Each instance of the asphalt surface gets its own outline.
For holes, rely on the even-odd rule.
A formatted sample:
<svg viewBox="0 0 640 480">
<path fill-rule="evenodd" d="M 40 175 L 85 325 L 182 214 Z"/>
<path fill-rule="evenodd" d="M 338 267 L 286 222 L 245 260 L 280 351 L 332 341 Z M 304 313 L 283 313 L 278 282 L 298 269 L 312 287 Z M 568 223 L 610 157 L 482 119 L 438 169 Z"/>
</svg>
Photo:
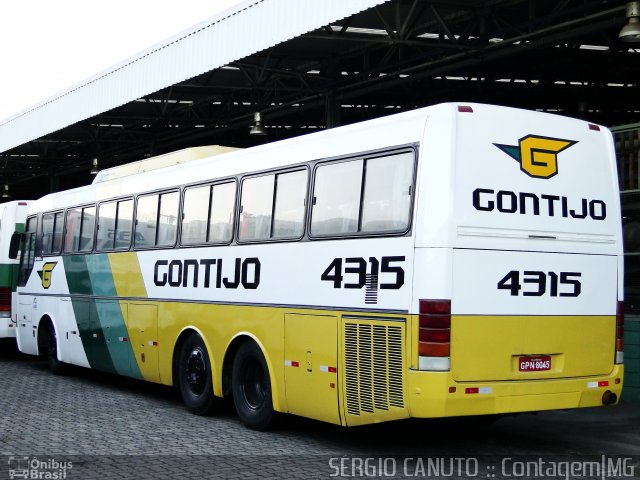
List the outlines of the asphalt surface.
<svg viewBox="0 0 640 480">
<path fill-rule="evenodd" d="M 640 478 L 640 404 L 625 403 L 612 407 L 508 416 L 486 426 L 481 419 L 410 420 L 348 429 L 290 416 L 285 419 L 277 431 L 255 432 L 244 427 L 237 418 L 231 405 L 224 414 L 210 417 L 193 416 L 183 408 L 178 392 L 171 388 L 74 367 L 66 376 L 52 376 L 44 363 L 35 358 L 11 352 L 4 343 L 0 351 L 0 478 L 68 478 L 72 479 L 135 478 L 333 478 L 402 478 L 406 476 L 435 478 Z M 587 475 L 564 475 L 563 470 L 547 470 L 550 464 L 540 462 L 576 463 L 595 461 L 608 465 L 608 472 L 591 472 Z"/>
</svg>

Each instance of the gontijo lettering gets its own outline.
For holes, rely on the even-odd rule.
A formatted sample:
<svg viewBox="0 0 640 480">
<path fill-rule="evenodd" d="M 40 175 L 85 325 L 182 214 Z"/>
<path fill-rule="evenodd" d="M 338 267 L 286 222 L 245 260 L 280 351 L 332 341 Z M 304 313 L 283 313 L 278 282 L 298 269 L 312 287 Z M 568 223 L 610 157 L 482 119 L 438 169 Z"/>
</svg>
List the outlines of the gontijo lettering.
<svg viewBox="0 0 640 480">
<path fill-rule="evenodd" d="M 223 268 L 223 258 L 211 259 L 161 260 L 155 261 L 154 272 L 154 285 L 162 287 L 166 286 L 173 287 L 193 287 L 237 289 L 241 286 L 246 289 L 257 289 L 259 285 L 261 264 L 258 258 L 235 258 L 233 270 L 227 273 Z"/>
<path fill-rule="evenodd" d="M 476 188 L 473 192 L 473 205 L 476 210 L 490 212 L 496 211 L 501 213 L 526 215 L 542 215 L 552 217 L 560 217 L 578 219 L 605 220 L 607 213 L 606 203 L 602 200 L 583 198 L 576 200 L 565 196 L 501 190 L 497 191 L 487 188 Z"/>
</svg>

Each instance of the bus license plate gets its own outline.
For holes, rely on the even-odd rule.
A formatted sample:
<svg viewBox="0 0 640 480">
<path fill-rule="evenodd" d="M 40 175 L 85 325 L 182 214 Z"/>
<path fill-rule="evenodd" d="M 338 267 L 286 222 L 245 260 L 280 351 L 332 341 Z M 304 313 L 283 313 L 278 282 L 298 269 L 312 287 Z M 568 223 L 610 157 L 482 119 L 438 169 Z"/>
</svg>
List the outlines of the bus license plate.
<svg viewBox="0 0 640 480">
<path fill-rule="evenodd" d="M 519 372 L 528 372 L 549 371 L 551 368 L 551 357 L 547 355 L 543 356 L 537 356 L 533 357 L 529 356 L 523 357 L 519 357 Z"/>
</svg>

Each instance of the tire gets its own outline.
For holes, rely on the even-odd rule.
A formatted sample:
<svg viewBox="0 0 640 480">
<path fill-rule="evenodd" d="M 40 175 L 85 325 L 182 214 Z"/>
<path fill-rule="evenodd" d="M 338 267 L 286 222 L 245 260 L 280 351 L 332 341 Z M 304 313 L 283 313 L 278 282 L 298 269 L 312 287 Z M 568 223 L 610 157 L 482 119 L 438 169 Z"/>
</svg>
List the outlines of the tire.
<svg viewBox="0 0 640 480">
<path fill-rule="evenodd" d="M 66 364 L 58 359 L 57 342 L 57 335 L 54 326 L 49 324 L 46 341 L 47 342 L 46 351 L 46 356 L 48 365 L 51 372 L 56 375 L 64 375 L 67 371 L 67 364 Z"/>
<path fill-rule="evenodd" d="M 178 363 L 178 384 L 184 404 L 189 411 L 198 415 L 206 415 L 218 409 L 222 401 L 213 394 L 213 381 L 211 365 L 207 349 L 201 336 L 197 334 L 191 334 L 182 344 L 179 352 Z"/>
<path fill-rule="evenodd" d="M 271 387 L 268 368 L 261 350 L 255 342 L 249 341 L 242 344 L 237 351 L 232 368 L 232 386 L 233 398 L 237 413 L 241 421 L 249 428 L 261 431 L 274 427 L 276 422 L 276 413 L 273 408 Z"/>
</svg>

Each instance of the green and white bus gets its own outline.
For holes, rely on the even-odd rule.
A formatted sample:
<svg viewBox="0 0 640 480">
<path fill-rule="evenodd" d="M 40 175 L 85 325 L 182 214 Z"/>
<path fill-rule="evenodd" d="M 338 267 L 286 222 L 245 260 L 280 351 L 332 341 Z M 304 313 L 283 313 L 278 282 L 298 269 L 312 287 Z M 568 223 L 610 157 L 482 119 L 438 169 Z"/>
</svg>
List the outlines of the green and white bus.
<svg viewBox="0 0 640 480">
<path fill-rule="evenodd" d="M 153 169 L 153 161 L 104 172 L 91 185 L 48 195 L 29 206 L 18 288 L 18 342 L 21 352 L 47 355 L 54 372 L 69 363 L 178 387 L 189 410 L 201 414 L 215 410 L 223 397 L 231 396 L 242 421 L 251 428 L 266 429 L 279 411 L 348 426 L 406 418 L 498 414 L 616 404 L 622 388 L 622 236 L 616 164 L 611 133 L 603 126 L 555 115 L 480 104 L 443 104 L 255 147 L 184 162 L 197 148 L 156 160 L 166 167 Z"/>
</svg>

